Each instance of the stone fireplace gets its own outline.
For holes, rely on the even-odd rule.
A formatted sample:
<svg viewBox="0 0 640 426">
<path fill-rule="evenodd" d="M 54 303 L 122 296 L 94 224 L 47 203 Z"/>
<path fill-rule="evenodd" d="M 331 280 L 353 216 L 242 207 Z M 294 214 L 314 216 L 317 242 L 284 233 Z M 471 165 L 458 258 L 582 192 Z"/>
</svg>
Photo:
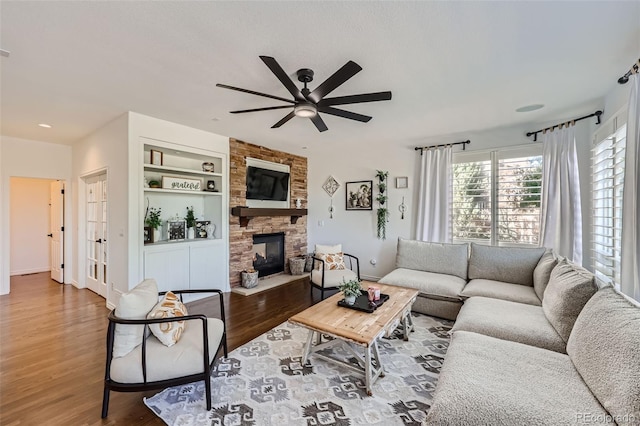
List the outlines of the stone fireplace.
<svg viewBox="0 0 640 426">
<path fill-rule="evenodd" d="M 253 217 L 245 226 L 241 226 L 239 218 L 231 215 L 229 219 L 229 279 L 231 287 L 239 287 L 241 283 L 241 272 L 253 268 L 253 236 L 259 234 L 269 234 L 280 233 L 284 234 L 283 253 L 284 272 L 288 274 L 289 270 L 287 259 L 307 253 L 307 216 L 302 216 L 293 224 L 290 216 L 267 216 Z M 271 162 L 290 165 L 290 208 L 295 208 L 295 200 L 299 198 L 302 202 L 302 208 L 307 208 L 307 159 L 304 157 L 244 142 L 230 138 L 230 184 L 229 207 L 246 206 L 246 158 L 249 157 Z"/>
<path fill-rule="evenodd" d="M 285 235 L 282 231 L 278 233 L 264 234 L 253 234 L 253 241 L 252 254 L 253 268 L 259 272 L 259 277 L 276 274 L 284 271 L 285 262 L 284 251 L 284 241 Z"/>
</svg>

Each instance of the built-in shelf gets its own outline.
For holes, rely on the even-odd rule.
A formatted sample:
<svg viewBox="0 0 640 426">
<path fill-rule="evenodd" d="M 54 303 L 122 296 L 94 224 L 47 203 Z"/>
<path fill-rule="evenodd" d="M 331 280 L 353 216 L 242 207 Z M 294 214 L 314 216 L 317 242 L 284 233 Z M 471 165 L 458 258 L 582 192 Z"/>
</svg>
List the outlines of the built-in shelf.
<svg viewBox="0 0 640 426">
<path fill-rule="evenodd" d="M 212 172 L 207 172 L 199 170 L 161 165 L 155 165 L 146 163 L 148 164 L 144 164 L 144 169 L 146 170 L 164 172 L 174 172 L 182 174 L 187 174 L 199 176 L 217 176 L 222 177 L 222 173 Z"/>
<path fill-rule="evenodd" d="M 231 215 L 239 217 L 240 226 L 245 228 L 252 217 L 290 216 L 292 225 L 296 223 L 299 217 L 306 216 L 307 214 L 307 209 L 289 209 L 267 208 L 232 207 L 231 211 Z"/>
<path fill-rule="evenodd" d="M 146 192 L 171 193 L 178 194 L 190 195 L 194 195 L 203 196 L 201 195 L 210 196 L 219 196 L 223 193 L 219 192 L 207 191 L 195 191 L 177 190 L 173 189 L 151 188 L 144 188 L 145 193 Z"/>
</svg>

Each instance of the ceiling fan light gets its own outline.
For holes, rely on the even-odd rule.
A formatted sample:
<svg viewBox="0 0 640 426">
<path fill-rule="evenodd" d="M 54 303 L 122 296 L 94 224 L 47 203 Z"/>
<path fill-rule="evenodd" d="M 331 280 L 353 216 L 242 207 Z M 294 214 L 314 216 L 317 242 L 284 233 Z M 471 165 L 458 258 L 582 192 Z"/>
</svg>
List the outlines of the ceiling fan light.
<svg viewBox="0 0 640 426">
<path fill-rule="evenodd" d="M 317 110 L 316 106 L 310 103 L 300 103 L 294 106 L 294 114 L 299 117 L 309 118 L 313 117 L 317 115 Z"/>
</svg>

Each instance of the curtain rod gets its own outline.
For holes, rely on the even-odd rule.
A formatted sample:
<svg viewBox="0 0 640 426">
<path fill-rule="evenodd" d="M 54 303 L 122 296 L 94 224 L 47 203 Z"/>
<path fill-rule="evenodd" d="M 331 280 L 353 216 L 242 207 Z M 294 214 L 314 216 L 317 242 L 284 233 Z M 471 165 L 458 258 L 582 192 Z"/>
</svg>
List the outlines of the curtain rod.
<svg viewBox="0 0 640 426">
<path fill-rule="evenodd" d="M 638 61 L 633 65 L 632 66 L 628 72 L 618 79 L 618 83 L 621 84 L 626 84 L 628 81 L 630 76 L 634 74 L 637 74 L 640 70 L 640 59 L 638 59 Z"/>
<path fill-rule="evenodd" d="M 422 147 L 416 147 L 413 149 L 417 151 L 419 150 L 422 156 L 423 151 L 432 148 L 444 147 L 462 144 L 463 146 L 463 150 L 465 150 L 466 146 L 466 144 L 471 144 L 470 140 L 465 140 L 467 141 L 456 142 L 452 143 L 435 145 Z"/>
<path fill-rule="evenodd" d="M 537 134 L 541 132 L 546 132 L 544 131 L 552 130 L 557 127 L 560 128 L 565 125 L 574 124 L 575 122 L 595 116 L 597 119 L 596 125 L 601 123 L 601 116 L 604 112 L 600 110 L 598 110 L 593 113 L 576 119 L 570 120 L 566 122 L 560 123 L 537 131 L 525 133 L 527 137 L 534 136 L 534 142 L 537 142 Z"/>
</svg>

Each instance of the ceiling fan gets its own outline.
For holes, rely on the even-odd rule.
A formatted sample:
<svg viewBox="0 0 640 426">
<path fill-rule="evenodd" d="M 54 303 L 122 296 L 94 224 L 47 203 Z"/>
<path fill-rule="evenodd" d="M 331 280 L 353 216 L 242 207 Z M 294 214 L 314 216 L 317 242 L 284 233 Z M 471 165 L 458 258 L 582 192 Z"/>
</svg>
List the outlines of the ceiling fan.
<svg viewBox="0 0 640 426">
<path fill-rule="evenodd" d="M 229 112 L 235 114 L 289 108 L 294 107 L 292 111 L 271 127 L 278 128 L 290 120 L 295 116 L 309 118 L 320 132 L 329 130 L 320 116 L 320 112 L 362 122 L 368 122 L 372 117 L 333 107 L 339 105 L 390 100 L 393 94 L 389 91 L 326 98 L 324 97 L 363 69 L 353 61 L 349 61 L 342 67 L 312 91 L 306 87 L 313 79 L 314 72 L 310 69 L 304 68 L 297 71 L 298 80 L 304 84 L 303 88 L 299 89 L 274 58 L 267 56 L 260 56 L 260 58 L 293 96 L 293 100 L 249 90 L 222 84 L 216 84 L 217 87 L 233 90 L 286 102 L 294 105 L 285 105 L 233 111 Z"/>
</svg>

